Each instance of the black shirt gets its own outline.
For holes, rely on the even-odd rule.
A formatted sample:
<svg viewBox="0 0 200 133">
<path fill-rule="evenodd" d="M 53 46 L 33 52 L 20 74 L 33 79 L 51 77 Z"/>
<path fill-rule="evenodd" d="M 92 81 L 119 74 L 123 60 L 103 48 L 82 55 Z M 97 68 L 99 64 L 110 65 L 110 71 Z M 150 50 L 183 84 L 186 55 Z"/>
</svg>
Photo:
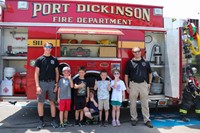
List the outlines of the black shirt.
<svg viewBox="0 0 200 133">
<path fill-rule="evenodd" d="M 85 84 L 83 88 L 74 89 L 74 96 L 75 98 L 80 97 L 86 97 L 87 95 L 87 90 L 88 84 L 86 79 L 83 79 L 77 78 L 74 80 L 74 84 L 80 85 L 78 84 L 84 83 Z"/>
<path fill-rule="evenodd" d="M 56 75 L 55 70 L 56 66 L 57 68 L 59 64 L 57 58 L 56 58 L 53 56 L 45 56 L 43 55 L 41 56 L 36 59 L 35 66 L 36 67 L 40 68 L 39 75 L 39 80 L 42 81 L 55 80 Z"/>
<path fill-rule="evenodd" d="M 128 75 L 130 81 L 133 81 L 139 83 L 146 81 L 148 84 L 149 79 L 148 78 L 148 74 L 152 72 L 150 65 L 151 64 L 143 59 L 142 59 L 138 61 L 134 60 L 130 60 L 126 63 L 125 74 Z"/>
</svg>

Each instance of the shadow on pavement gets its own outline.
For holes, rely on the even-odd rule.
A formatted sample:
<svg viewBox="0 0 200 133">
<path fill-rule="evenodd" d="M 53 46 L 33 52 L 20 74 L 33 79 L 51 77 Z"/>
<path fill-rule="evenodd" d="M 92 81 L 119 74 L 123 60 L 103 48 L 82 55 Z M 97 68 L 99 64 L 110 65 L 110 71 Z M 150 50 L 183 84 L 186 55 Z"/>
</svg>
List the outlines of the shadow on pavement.
<svg viewBox="0 0 200 133">
<path fill-rule="evenodd" d="M 19 102 L 15 103 L 8 103 L 1 102 L 0 105 L 0 111 L 1 109 L 0 117 L 0 131 L 1 133 L 6 132 L 6 133 L 15 132 L 23 132 L 21 133 L 29 132 L 63 132 L 80 133 L 84 132 L 89 133 L 113 132 L 117 133 L 126 132 L 133 132 L 142 133 L 146 132 L 151 133 L 159 133 L 159 131 L 155 128 L 149 130 L 149 128 L 145 126 L 142 120 L 134 127 L 130 125 L 130 119 L 129 108 L 122 108 L 121 110 L 121 114 L 120 118 L 121 122 L 121 128 L 113 127 L 110 125 L 107 127 L 101 127 L 97 125 L 89 125 L 81 127 L 77 126 L 66 127 L 66 129 L 65 130 L 61 130 L 58 128 L 54 129 L 50 124 L 51 120 L 50 107 L 48 103 L 45 103 L 45 109 L 44 107 L 45 114 L 44 118 L 46 126 L 42 129 L 40 131 L 36 128 L 38 121 L 37 106 L 37 102 L 27 102 L 23 103 Z M 74 112 L 69 112 L 69 119 L 73 124 L 74 120 Z M 57 111 L 57 122 L 59 122 L 58 109 Z M 110 111 L 109 121 L 111 122 L 111 113 Z"/>
<path fill-rule="evenodd" d="M 50 124 L 51 121 L 50 106 L 48 103 L 49 102 L 45 103 L 44 112 L 45 110 L 44 122 L 45 120 L 45 128 L 39 131 L 36 127 L 38 123 L 37 104 L 37 102 L 26 102 L 8 103 L 0 102 L 0 133 L 7 132 L 5 133 L 14 132 L 69 132 L 74 133 L 81 132 L 94 133 L 108 132 L 112 132 L 119 133 L 124 132 L 124 133 L 128 132 L 145 133 L 143 132 L 152 133 L 160 133 L 160 131 L 156 128 L 170 129 L 175 126 L 180 125 L 186 126 L 190 128 L 199 129 L 200 121 L 196 121 L 192 112 L 189 116 L 192 121 L 189 123 L 180 122 L 178 112 L 178 108 L 166 109 L 166 108 L 155 110 L 156 109 L 151 109 L 151 116 L 152 124 L 153 122 L 155 128 L 151 129 L 150 129 L 144 125 L 141 113 L 141 109 L 139 107 L 138 111 L 139 121 L 137 125 L 138 126 L 131 126 L 130 121 L 130 113 L 129 108 L 121 108 L 121 114 L 120 118 L 121 124 L 122 124 L 120 128 L 114 127 L 111 125 L 105 128 L 104 127 L 100 127 L 97 125 L 89 125 L 82 127 L 74 126 L 68 127 L 67 126 L 65 130 L 61 130 L 58 128 L 54 129 Z M 69 119 L 72 124 L 74 121 L 74 112 L 69 112 Z M 57 121 L 59 124 L 59 112 L 57 109 Z M 111 122 L 111 109 L 109 118 L 110 124 Z"/>
</svg>

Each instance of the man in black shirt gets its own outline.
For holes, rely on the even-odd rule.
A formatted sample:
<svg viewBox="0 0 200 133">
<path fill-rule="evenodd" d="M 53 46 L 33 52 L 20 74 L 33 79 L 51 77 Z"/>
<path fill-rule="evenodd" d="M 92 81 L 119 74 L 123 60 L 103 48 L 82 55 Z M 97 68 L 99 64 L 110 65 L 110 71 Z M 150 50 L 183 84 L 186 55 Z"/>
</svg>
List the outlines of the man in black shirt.
<svg viewBox="0 0 200 133">
<path fill-rule="evenodd" d="M 47 41 L 44 45 L 43 50 L 44 48 L 44 54 L 39 57 L 36 59 L 35 68 L 35 75 L 36 91 L 38 102 L 38 114 L 40 119 L 39 123 L 37 127 L 39 129 L 43 128 L 45 126 L 43 118 L 44 116 L 44 102 L 46 98 L 46 93 L 48 93 L 48 97 L 50 102 L 51 113 L 52 119 L 51 125 L 55 128 L 59 127 L 58 126 L 55 120 L 56 112 L 56 107 L 55 105 L 56 99 L 57 85 L 59 77 L 58 65 L 58 61 L 55 57 L 51 55 L 52 47 L 53 49 L 53 44 L 48 42 Z"/>
<path fill-rule="evenodd" d="M 141 53 L 141 49 L 138 47 L 136 47 L 132 49 L 132 50 L 134 57 L 134 58 L 128 61 L 126 65 L 125 72 L 125 82 L 127 90 L 128 94 L 129 92 L 130 105 L 130 109 L 132 124 L 134 126 L 136 126 L 138 120 L 137 115 L 137 108 L 136 103 L 139 95 L 140 99 L 142 108 L 142 112 L 145 125 L 151 128 L 153 128 L 153 126 L 150 121 L 149 117 L 150 117 L 149 111 L 148 98 L 149 91 L 152 79 L 151 68 L 149 62 L 147 62 L 142 58 Z"/>
</svg>

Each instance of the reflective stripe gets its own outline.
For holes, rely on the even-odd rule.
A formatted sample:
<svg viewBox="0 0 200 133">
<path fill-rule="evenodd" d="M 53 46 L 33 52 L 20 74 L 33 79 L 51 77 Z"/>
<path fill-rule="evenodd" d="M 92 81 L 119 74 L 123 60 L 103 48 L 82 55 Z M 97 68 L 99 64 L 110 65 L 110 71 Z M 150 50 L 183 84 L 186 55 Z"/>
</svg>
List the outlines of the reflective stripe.
<svg viewBox="0 0 200 133">
<path fill-rule="evenodd" d="M 200 114 L 200 110 L 199 109 L 197 110 L 196 108 L 195 113 Z"/>
<path fill-rule="evenodd" d="M 180 113 L 187 114 L 187 110 L 181 109 L 179 109 L 179 111 Z"/>
</svg>

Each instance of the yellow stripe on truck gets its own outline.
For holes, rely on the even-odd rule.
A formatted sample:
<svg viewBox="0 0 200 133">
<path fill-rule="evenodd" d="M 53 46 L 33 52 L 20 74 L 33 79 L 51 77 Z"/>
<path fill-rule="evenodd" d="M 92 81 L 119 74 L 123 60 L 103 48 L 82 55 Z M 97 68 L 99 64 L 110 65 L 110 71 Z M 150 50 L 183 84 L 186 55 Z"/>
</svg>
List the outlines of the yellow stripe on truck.
<svg viewBox="0 0 200 133">
<path fill-rule="evenodd" d="M 51 42 L 55 48 L 56 46 L 59 47 L 60 45 L 60 40 L 50 39 L 28 39 L 28 47 L 43 47 L 43 45 L 47 42 Z"/>
<path fill-rule="evenodd" d="M 145 43 L 144 42 L 130 41 L 118 41 L 118 47 L 121 48 L 128 48 L 139 47 L 143 49 L 144 47 L 145 49 Z"/>
</svg>

